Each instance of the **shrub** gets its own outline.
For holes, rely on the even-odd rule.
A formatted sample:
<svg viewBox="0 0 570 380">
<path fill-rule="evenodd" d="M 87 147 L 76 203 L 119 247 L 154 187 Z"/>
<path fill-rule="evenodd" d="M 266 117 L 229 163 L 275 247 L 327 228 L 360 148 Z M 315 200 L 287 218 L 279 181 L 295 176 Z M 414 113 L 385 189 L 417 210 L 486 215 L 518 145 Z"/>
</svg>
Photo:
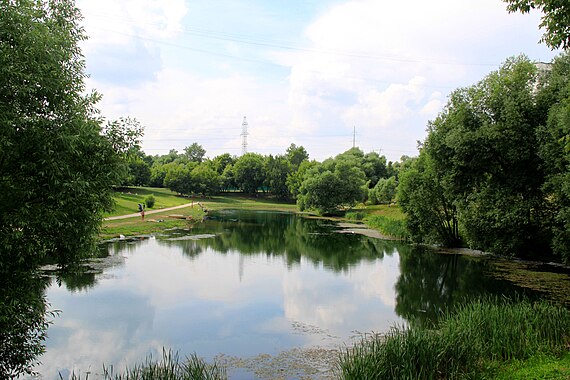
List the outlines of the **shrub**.
<svg viewBox="0 0 570 380">
<path fill-rule="evenodd" d="M 155 204 L 155 199 L 153 195 L 148 195 L 145 199 L 144 201 L 147 208 L 153 208 L 153 207 Z"/>
</svg>

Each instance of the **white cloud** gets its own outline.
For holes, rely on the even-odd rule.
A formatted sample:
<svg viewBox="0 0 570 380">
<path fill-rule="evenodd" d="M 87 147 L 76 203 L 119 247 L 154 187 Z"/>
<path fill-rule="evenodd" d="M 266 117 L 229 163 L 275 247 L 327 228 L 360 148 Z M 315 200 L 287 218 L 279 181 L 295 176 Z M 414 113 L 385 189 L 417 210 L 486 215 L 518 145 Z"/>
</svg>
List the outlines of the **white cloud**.
<svg viewBox="0 0 570 380">
<path fill-rule="evenodd" d="M 264 153 L 283 153 L 291 142 L 305 146 L 312 158 L 323 159 L 348 149 L 352 144 L 352 128 L 357 127 L 357 144 L 364 150 L 379 149 L 393 161 L 403 154 L 414 155 L 417 141 L 424 138 L 426 125 L 441 109 L 450 90 L 476 82 L 510 56 L 525 52 L 532 59 L 548 61 L 556 54 L 537 44 L 541 33 L 538 29 L 539 15 L 508 14 L 503 2 L 495 0 L 441 0 L 429 2 L 414 0 L 394 2 L 374 0 L 354 0 L 322 5 L 299 37 L 283 34 L 280 43 L 278 33 L 288 21 L 280 19 L 275 31 L 267 19 L 260 20 L 267 30 L 263 35 L 243 35 L 249 9 L 256 14 L 279 14 L 282 10 L 274 3 L 232 6 L 232 12 L 222 12 L 220 8 L 230 5 L 203 5 L 181 0 L 113 1 L 79 0 L 90 39 L 85 45 L 88 69 L 93 75 L 89 83 L 105 95 L 101 107 L 106 117 L 134 116 L 147 126 L 143 147 L 150 154 L 164 154 L 171 148 L 180 149 L 196 141 L 205 147 L 210 157 L 226 152 L 237 154 L 241 153 L 240 125 L 245 114 L 250 124 L 249 150 Z M 203 29 L 194 26 L 200 19 L 216 21 Z M 287 49 L 279 46 L 293 46 L 301 49 Z"/>
</svg>

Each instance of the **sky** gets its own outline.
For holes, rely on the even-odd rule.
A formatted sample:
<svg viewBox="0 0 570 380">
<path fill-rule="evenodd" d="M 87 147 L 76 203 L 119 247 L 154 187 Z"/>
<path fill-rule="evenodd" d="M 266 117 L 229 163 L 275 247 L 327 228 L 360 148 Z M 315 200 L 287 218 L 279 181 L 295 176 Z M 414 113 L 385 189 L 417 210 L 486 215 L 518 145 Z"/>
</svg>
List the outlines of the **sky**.
<svg viewBox="0 0 570 380">
<path fill-rule="evenodd" d="M 395 162 L 403 155 L 417 156 L 417 142 L 425 139 L 428 121 L 433 120 L 446 104 L 449 94 L 455 89 L 475 84 L 511 56 L 523 54 L 536 61 L 549 62 L 558 54 L 539 42 L 542 32 L 539 28 L 540 14 L 509 14 L 502 0 L 347 0 L 77 0 L 88 40 L 81 44 L 88 72 L 87 87 L 98 91 L 103 97 L 98 107 L 107 120 L 133 116 L 146 128 L 141 148 L 149 155 L 163 155 L 174 149 L 181 151 L 195 142 L 203 146 L 209 158 L 225 153 L 240 156 L 243 151 L 242 122 L 247 119 L 247 151 L 263 154 L 284 154 L 291 143 L 305 147 L 311 159 L 320 161 L 350 149 L 354 144 L 365 152 L 375 151 Z"/>
</svg>

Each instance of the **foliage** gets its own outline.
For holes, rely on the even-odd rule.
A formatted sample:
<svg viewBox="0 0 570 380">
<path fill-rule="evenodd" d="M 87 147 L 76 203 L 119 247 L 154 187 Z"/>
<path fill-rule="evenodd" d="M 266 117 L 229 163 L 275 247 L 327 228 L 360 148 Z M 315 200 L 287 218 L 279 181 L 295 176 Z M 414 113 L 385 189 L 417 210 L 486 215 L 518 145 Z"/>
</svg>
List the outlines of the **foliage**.
<svg viewBox="0 0 570 380">
<path fill-rule="evenodd" d="M 210 195 L 216 193 L 219 189 L 221 185 L 220 177 L 209 162 L 203 162 L 194 168 L 190 173 L 190 179 L 192 184 L 191 189 L 193 193 L 204 195 Z"/>
<path fill-rule="evenodd" d="M 118 158 L 109 140 L 101 135 L 101 127 L 94 106 L 99 97 L 96 93 L 85 94 L 85 66 L 79 47 L 84 36 L 79 25 L 80 14 L 72 1 L 40 1 L 22 0 L 17 2 L 3 1 L 0 5 L 0 187 L 3 198 L 0 208 L 0 245 L 3 250 L 0 270 L 6 270 L 9 265 L 24 265 L 33 267 L 46 254 L 56 258 L 60 264 L 66 264 L 88 253 L 93 247 L 94 235 L 100 224 L 102 210 L 111 208 L 111 186 L 117 183 Z"/>
<path fill-rule="evenodd" d="M 318 164 L 316 161 L 303 161 L 299 166 L 297 170 L 294 170 L 288 174 L 286 182 L 289 192 L 291 198 L 296 199 L 299 193 L 304 178 L 307 171 Z"/>
<path fill-rule="evenodd" d="M 509 12 L 515 12 L 528 13 L 533 9 L 539 9 L 543 14 L 541 19 L 540 28 L 546 29 L 540 42 L 544 42 L 552 49 L 562 48 L 567 50 L 570 46 L 570 4 L 563 1 L 551 0 L 502 0 L 509 4 L 507 8 Z"/>
<path fill-rule="evenodd" d="M 280 199 L 289 199 L 289 189 L 287 185 L 287 179 L 292 170 L 293 165 L 288 161 L 286 157 L 278 155 L 279 156 L 274 157 L 270 155 L 267 159 L 265 164 L 266 182 L 265 180 L 266 185 L 273 194 Z"/>
<path fill-rule="evenodd" d="M 151 194 L 147 196 L 146 196 L 144 200 L 144 202 L 147 208 L 153 208 L 155 204 L 155 200 L 156 201 L 153 195 Z"/>
<path fill-rule="evenodd" d="M 338 210 L 352 207 L 358 202 L 364 200 L 366 182 L 364 173 L 358 166 L 352 151 L 348 151 L 332 159 L 328 159 L 321 164 L 315 166 L 307 171 L 304 177 L 297 199 L 297 203 L 301 211 L 313 209 L 323 214 L 334 212 Z"/>
<path fill-rule="evenodd" d="M 549 110 L 547 123 L 538 129 L 537 133 L 540 144 L 539 154 L 545 164 L 546 178 L 543 188 L 547 202 L 545 208 L 550 211 L 549 227 L 552 231 L 551 247 L 555 253 L 563 257 L 566 261 L 570 261 L 570 151 L 569 147 L 570 137 L 570 55 L 565 55 L 558 58 L 554 63 L 546 85 L 542 91 L 540 100 L 546 99 L 547 103 L 555 103 Z"/>
<path fill-rule="evenodd" d="M 193 189 L 192 184 L 191 173 L 195 165 L 188 165 L 180 163 L 173 162 L 168 164 L 168 168 L 166 174 L 164 178 L 164 186 L 180 194 L 191 194 Z"/>
<path fill-rule="evenodd" d="M 252 153 L 246 153 L 237 159 L 237 160 L 233 167 L 233 171 L 235 182 L 244 193 L 251 194 L 255 194 L 258 188 L 262 186 L 265 178 L 264 165 L 264 159 L 260 154 Z"/>
<path fill-rule="evenodd" d="M 297 170 L 301 164 L 309 159 L 309 155 L 303 146 L 297 146 L 293 143 L 286 149 L 286 157 L 291 165 L 293 170 Z"/>
<path fill-rule="evenodd" d="M 223 154 L 215 157 L 212 161 L 213 166 L 215 170 L 216 170 L 218 174 L 222 175 L 227 167 L 234 164 L 236 160 L 236 156 L 231 156 L 228 152 Z"/>
<path fill-rule="evenodd" d="M 473 248 L 509 255 L 534 255 L 549 252 L 549 246 L 564 258 L 569 249 L 567 201 L 564 184 L 569 171 L 568 158 L 564 141 L 569 132 L 564 117 L 564 89 L 567 85 L 570 66 L 564 56 L 556 59 L 553 74 L 541 72 L 524 56 L 508 59 L 499 70 L 491 73 L 476 85 L 453 92 L 446 107 L 429 126 L 428 135 L 421 149 L 419 160 L 401 170 L 398 198 L 404 211 L 408 214 L 408 227 L 413 239 L 450 245 L 460 242 L 460 237 Z"/>
<path fill-rule="evenodd" d="M 380 178 L 376 184 L 373 189 L 369 189 L 369 201 L 373 204 L 386 203 L 390 204 L 394 199 L 396 195 L 397 185 L 396 178 L 393 176 L 389 178 Z"/>
<path fill-rule="evenodd" d="M 145 186 L 150 184 L 151 178 L 151 170 L 149 164 L 141 157 L 138 155 L 134 155 L 136 156 L 130 158 L 128 162 L 128 177 L 125 181 L 127 185 L 138 186 Z"/>
<path fill-rule="evenodd" d="M 110 142 L 116 153 L 124 157 L 128 156 L 131 153 L 138 151 L 140 147 L 142 137 L 144 134 L 144 127 L 135 118 L 123 117 L 116 120 L 107 122 L 102 129 L 102 133 Z"/>
<path fill-rule="evenodd" d="M 34 365 L 38 363 L 39 356 L 46 351 L 43 342 L 47 334 L 48 318 L 53 317 L 53 312 L 48 312 L 48 306 L 44 294 L 45 282 L 42 278 L 31 273 L 12 273 L 8 275 L 0 276 L 0 342 L 0 379 L 15 379 L 24 374 L 29 374 Z"/>
<path fill-rule="evenodd" d="M 371 152 L 364 155 L 362 163 L 362 168 L 366 175 L 368 182 L 368 187 L 371 188 L 375 187 L 379 180 L 383 179 L 388 177 L 388 173 L 387 169 L 386 158 L 382 156 L 375 152 Z"/>
<path fill-rule="evenodd" d="M 444 317 L 440 322 L 437 331 L 420 326 L 394 327 L 387 335 L 366 337 L 352 348 L 347 349 L 340 359 L 340 374 L 343 379 L 379 378 L 386 379 L 431 379 L 472 377 L 485 372 L 485 365 L 495 360 L 525 359 L 537 352 L 558 353 L 565 351 L 569 341 L 570 311 L 562 307 L 551 305 L 546 302 L 532 303 L 528 301 L 512 302 L 497 299 L 472 302 L 461 307 L 455 312 Z"/>
<path fill-rule="evenodd" d="M 185 148 L 184 149 L 184 153 L 187 158 L 191 162 L 201 163 L 203 161 L 206 151 L 202 146 L 197 143 L 193 143 L 193 144 Z"/>
<path fill-rule="evenodd" d="M 400 182 L 398 186 L 397 196 L 398 202 L 403 212 L 407 215 L 406 224 L 411 240 L 418 242 L 441 243 L 450 246 L 454 246 L 460 244 L 459 229 L 457 211 L 451 201 L 446 195 L 441 183 L 434 172 L 432 161 L 426 153 L 422 151 L 419 158 L 413 161 L 406 170 L 400 173 Z"/>
</svg>

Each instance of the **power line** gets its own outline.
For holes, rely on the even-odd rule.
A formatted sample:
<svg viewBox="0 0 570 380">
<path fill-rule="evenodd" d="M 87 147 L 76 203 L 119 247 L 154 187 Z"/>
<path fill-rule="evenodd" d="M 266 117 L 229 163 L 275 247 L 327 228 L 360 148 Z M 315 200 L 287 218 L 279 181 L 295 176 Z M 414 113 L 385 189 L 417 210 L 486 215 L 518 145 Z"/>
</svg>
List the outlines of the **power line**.
<svg viewBox="0 0 570 380">
<path fill-rule="evenodd" d="M 421 63 L 429 63 L 445 65 L 470 66 L 477 66 L 496 67 L 500 65 L 494 63 L 481 63 L 459 62 L 436 60 L 425 57 L 415 57 L 391 55 L 379 55 L 341 50 L 308 48 L 290 43 L 281 43 L 277 41 L 248 36 L 192 27 L 182 27 L 182 33 L 203 38 L 234 42 L 251 45 L 275 48 L 279 49 L 342 56 L 357 58 L 398 62 Z M 100 17 L 105 19 L 114 18 L 124 23 L 126 22 L 136 26 L 141 25 L 146 25 L 160 28 L 162 25 L 154 23 L 145 23 L 112 15 L 107 15 L 92 13 L 90 14 L 96 17 Z M 97 29 L 128 35 L 130 34 L 94 27 Z M 131 35 L 131 37 L 152 40 L 141 36 Z"/>
</svg>

